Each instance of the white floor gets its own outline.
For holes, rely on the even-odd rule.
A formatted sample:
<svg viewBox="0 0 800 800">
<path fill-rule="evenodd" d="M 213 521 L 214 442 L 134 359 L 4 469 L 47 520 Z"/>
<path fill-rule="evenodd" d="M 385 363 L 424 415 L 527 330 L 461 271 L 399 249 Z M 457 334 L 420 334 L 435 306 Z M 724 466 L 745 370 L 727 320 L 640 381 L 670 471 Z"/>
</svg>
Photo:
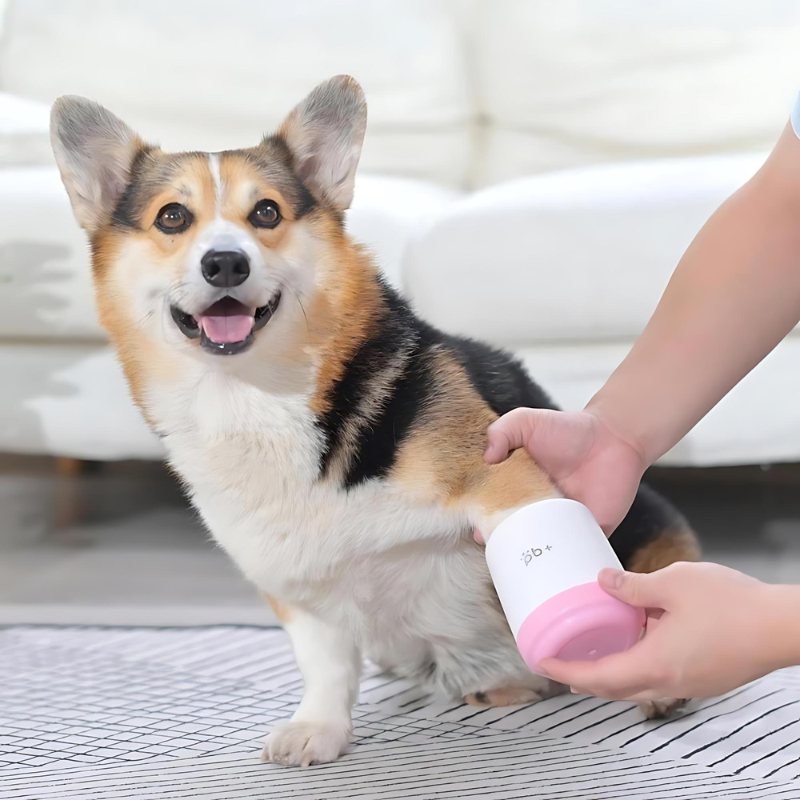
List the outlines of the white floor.
<svg viewBox="0 0 800 800">
<path fill-rule="evenodd" d="M 275 624 L 274 616 L 255 590 L 245 581 L 224 554 L 215 547 L 165 471 L 159 465 L 113 465 L 81 478 L 71 524 L 56 526 L 63 489 L 48 463 L 26 461 L 22 469 L 0 462 L 0 623 L 29 622 L 166 625 L 233 623 Z"/>
<path fill-rule="evenodd" d="M 59 482 L 51 460 L 0 457 L 0 623 L 76 623 L 162 625 L 233 623 L 274 624 L 275 619 L 260 597 L 209 539 L 166 471 L 158 464 L 108 464 L 83 476 L 73 486 Z M 736 567 L 770 582 L 800 582 L 800 493 L 796 479 L 779 471 L 778 481 L 757 471 L 744 475 L 744 481 L 731 482 L 729 472 L 716 481 L 690 476 L 675 481 L 670 473 L 658 477 L 659 485 L 685 512 L 703 538 L 707 557 Z"/>
</svg>

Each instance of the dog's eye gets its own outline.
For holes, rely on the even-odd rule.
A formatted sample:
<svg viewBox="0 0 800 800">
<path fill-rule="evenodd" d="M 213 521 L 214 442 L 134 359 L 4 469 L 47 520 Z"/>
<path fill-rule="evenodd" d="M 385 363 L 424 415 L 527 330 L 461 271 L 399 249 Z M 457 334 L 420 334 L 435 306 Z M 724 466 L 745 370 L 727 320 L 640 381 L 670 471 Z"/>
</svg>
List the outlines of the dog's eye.
<svg viewBox="0 0 800 800">
<path fill-rule="evenodd" d="M 253 226 L 264 228 L 275 228 L 281 220 L 280 211 L 277 202 L 267 199 L 258 202 L 249 216 L 248 219 Z"/>
<path fill-rule="evenodd" d="M 177 203 L 170 203 L 162 208 L 158 213 L 155 224 L 161 230 L 166 233 L 171 234 L 179 233 L 187 229 L 193 221 L 193 217 L 190 211 L 182 205 Z"/>
</svg>

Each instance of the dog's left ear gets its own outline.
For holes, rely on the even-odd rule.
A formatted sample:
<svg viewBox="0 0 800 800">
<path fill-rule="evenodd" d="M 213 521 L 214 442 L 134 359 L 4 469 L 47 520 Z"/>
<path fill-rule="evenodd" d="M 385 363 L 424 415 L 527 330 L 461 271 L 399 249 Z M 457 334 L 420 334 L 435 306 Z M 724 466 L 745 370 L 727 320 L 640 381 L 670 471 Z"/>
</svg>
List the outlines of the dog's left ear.
<svg viewBox="0 0 800 800">
<path fill-rule="evenodd" d="M 72 204 L 74 215 L 81 226 L 91 234 L 110 220 L 117 203 L 128 184 L 131 167 L 138 153 L 148 148 L 136 134 L 120 119 L 97 103 L 79 96 L 62 96 L 54 103 L 51 114 L 51 142 L 58 167 Z"/>
<path fill-rule="evenodd" d="M 294 156 L 296 170 L 300 178 L 316 198 L 338 210 L 348 209 L 352 201 L 355 175 L 366 128 L 367 110 L 363 92 L 357 81 L 348 76 L 336 76 L 316 87 L 289 115 L 277 131 L 277 136 L 285 141 Z"/>
</svg>

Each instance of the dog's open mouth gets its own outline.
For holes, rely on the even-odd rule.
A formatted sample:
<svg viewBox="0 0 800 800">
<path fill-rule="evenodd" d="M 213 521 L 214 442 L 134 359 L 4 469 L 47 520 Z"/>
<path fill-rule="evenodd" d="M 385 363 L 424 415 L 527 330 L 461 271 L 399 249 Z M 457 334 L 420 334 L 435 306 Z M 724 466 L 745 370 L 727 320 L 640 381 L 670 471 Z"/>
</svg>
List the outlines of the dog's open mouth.
<svg viewBox="0 0 800 800">
<path fill-rule="evenodd" d="M 190 315 L 176 306 L 171 306 L 171 315 L 179 329 L 189 338 L 199 338 L 201 346 L 208 352 L 223 355 L 231 355 L 243 352 L 253 343 L 255 333 L 266 325 L 277 309 L 281 295 L 279 291 L 266 305 L 253 309 L 230 297 L 226 297 L 214 303 L 200 314 Z"/>
</svg>

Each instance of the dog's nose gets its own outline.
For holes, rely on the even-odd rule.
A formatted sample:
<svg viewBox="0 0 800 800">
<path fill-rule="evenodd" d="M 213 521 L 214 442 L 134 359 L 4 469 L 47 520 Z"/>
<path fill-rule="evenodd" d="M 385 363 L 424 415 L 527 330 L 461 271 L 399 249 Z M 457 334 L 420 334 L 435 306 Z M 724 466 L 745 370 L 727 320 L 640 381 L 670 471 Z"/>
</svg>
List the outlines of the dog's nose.
<svg viewBox="0 0 800 800">
<path fill-rule="evenodd" d="M 206 281 L 213 286 L 225 288 L 238 286 L 244 282 L 250 274 L 249 259 L 245 254 L 239 251 L 222 251 L 210 250 L 201 258 L 201 271 Z"/>
</svg>

